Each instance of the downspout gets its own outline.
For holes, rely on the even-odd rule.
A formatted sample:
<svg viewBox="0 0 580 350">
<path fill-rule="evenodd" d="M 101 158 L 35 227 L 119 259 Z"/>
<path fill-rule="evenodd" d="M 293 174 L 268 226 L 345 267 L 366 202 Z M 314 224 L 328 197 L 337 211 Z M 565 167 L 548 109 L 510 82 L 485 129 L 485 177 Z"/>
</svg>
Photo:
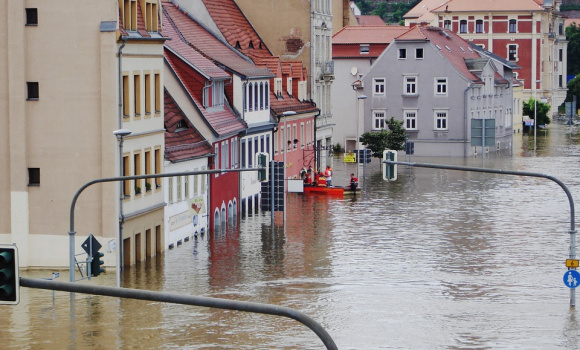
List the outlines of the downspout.
<svg viewBox="0 0 580 350">
<path fill-rule="evenodd" d="M 470 83 L 464 92 L 464 159 L 467 155 L 467 144 L 468 140 L 467 133 L 467 114 L 468 116 L 467 109 L 467 103 L 468 99 L 467 96 L 467 92 L 474 86 L 473 82 L 470 82 Z"/>
<path fill-rule="evenodd" d="M 317 114 L 314 115 L 314 143 L 314 171 L 317 171 L 317 166 L 320 162 L 320 154 L 318 149 L 317 136 L 316 129 L 317 131 L 317 118 L 321 113 L 320 109 L 319 108 Z M 316 107 L 316 103 L 312 102 L 314 106 L 315 107 Z"/>
<path fill-rule="evenodd" d="M 118 89 L 119 89 L 118 93 L 119 103 L 119 113 L 118 128 L 120 129 L 122 128 L 123 110 L 123 95 L 122 72 L 122 51 L 126 44 L 126 38 L 123 36 L 121 37 L 123 42 L 121 46 L 119 47 L 118 52 L 118 75 L 119 85 Z"/>
</svg>

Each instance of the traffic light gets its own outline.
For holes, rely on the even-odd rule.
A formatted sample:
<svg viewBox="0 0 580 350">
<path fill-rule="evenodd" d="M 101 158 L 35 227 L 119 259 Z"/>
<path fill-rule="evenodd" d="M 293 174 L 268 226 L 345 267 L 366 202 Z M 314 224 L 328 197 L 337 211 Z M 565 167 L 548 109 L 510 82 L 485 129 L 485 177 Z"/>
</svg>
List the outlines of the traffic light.
<svg viewBox="0 0 580 350">
<path fill-rule="evenodd" d="M 100 259 L 104 256 L 104 253 L 97 251 L 96 252 L 92 257 L 91 266 L 91 275 L 94 277 L 98 277 L 101 273 L 105 272 L 104 268 L 100 267 L 104 264 L 104 261 Z"/>
<path fill-rule="evenodd" d="M 261 168 L 258 172 L 258 180 L 261 182 L 267 182 L 269 178 L 269 155 L 266 153 L 258 152 L 260 153 L 256 153 L 256 160 L 255 164 L 256 164 Z"/>
<path fill-rule="evenodd" d="M 393 181 L 397 180 L 397 165 L 395 164 L 389 164 L 383 163 L 383 179 L 389 181 Z M 395 151 L 389 150 L 385 150 L 383 153 L 383 161 L 387 161 L 387 160 L 395 162 L 397 162 L 397 152 Z"/>
<path fill-rule="evenodd" d="M 0 245 L 0 304 L 9 305 L 15 305 L 19 303 L 19 271 L 18 254 L 16 246 L 10 245 Z"/>
</svg>

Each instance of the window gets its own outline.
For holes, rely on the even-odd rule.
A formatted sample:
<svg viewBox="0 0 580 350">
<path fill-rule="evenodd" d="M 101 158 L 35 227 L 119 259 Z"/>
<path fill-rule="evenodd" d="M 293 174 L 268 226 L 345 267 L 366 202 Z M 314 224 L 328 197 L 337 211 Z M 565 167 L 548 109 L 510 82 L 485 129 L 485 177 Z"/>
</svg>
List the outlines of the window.
<svg viewBox="0 0 580 350">
<path fill-rule="evenodd" d="M 508 45 L 508 60 L 511 61 L 517 61 L 517 45 Z"/>
<path fill-rule="evenodd" d="M 401 59 L 406 59 L 406 49 L 399 49 L 398 52 L 398 58 Z"/>
<path fill-rule="evenodd" d="M 137 30 L 137 0 L 124 0 L 123 24 L 123 26 L 126 30 L 135 31 Z"/>
<path fill-rule="evenodd" d="M 38 17 L 37 8 L 27 8 L 25 9 L 26 17 L 26 25 L 29 26 L 34 26 L 38 25 Z"/>
<path fill-rule="evenodd" d="M 374 78 L 373 81 L 373 94 L 376 95 L 385 95 L 385 78 Z"/>
<path fill-rule="evenodd" d="M 223 142 L 221 146 L 222 150 L 221 151 L 221 159 L 220 163 L 221 169 L 228 169 L 229 167 L 229 145 L 227 141 L 225 142 Z"/>
<path fill-rule="evenodd" d="M 40 169 L 38 168 L 28 168 L 28 175 L 29 179 L 28 184 L 30 186 L 39 186 L 40 184 Z"/>
<path fill-rule="evenodd" d="M 460 23 L 460 33 L 467 33 L 467 20 L 461 20 Z"/>
<path fill-rule="evenodd" d="M 559 23 L 558 25 L 559 35 L 564 35 L 564 25 L 563 23 Z"/>
<path fill-rule="evenodd" d="M 122 170 L 123 176 L 130 176 L 130 161 L 129 156 L 123 156 L 123 168 Z M 131 193 L 131 189 L 130 187 L 131 181 L 129 180 L 125 180 L 123 184 L 123 193 L 124 197 L 129 197 Z"/>
<path fill-rule="evenodd" d="M 562 62 L 563 60 L 563 49 L 559 49 L 559 62 Z"/>
<path fill-rule="evenodd" d="M 416 48 L 415 53 L 415 58 L 418 59 L 423 59 L 423 55 L 424 53 L 423 48 Z"/>
<path fill-rule="evenodd" d="M 448 130 L 448 111 L 444 110 L 435 110 L 435 130 Z"/>
<path fill-rule="evenodd" d="M 199 187 L 198 189 L 199 183 L 199 179 L 203 177 L 205 177 L 205 175 L 194 175 L 193 178 L 193 195 L 196 196 L 197 196 L 199 192 Z M 195 167 L 194 171 L 198 171 L 197 167 L 196 169 Z"/>
<path fill-rule="evenodd" d="M 268 110 L 269 108 L 269 83 L 267 82 L 266 81 L 264 86 L 265 94 L 265 105 L 264 109 Z"/>
<path fill-rule="evenodd" d="M 558 76 L 559 80 L 558 86 L 561 88 L 563 87 L 563 77 L 564 76 L 560 75 Z"/>
<path fill-rule="evenodd" d="M 161 172 L 161 149 L 157 148 L 154 152 L 155 153 L 154 158 L 155 164 L 154 166 L 155 170 L 155 174 L 160 174 Z M 155 178 L 155 184 L 158 189 L 161 185 L 161 178 Z"/>
<path fill-rule="evenodd" d="M 246 157 L 246 140 L 242 140 L 241 143 L 241 168 L 247 168 Z"/>
<path fill-rule="evenodd" d="M 149 32 L 154 32 L 158 31 L 158 13 L 156 0 L 146 0 L 145 7 L 145 11 L 144 18 L 146 30 Z"/>
<path fill-rule="evenodd" d="M 184 193 L 185 191 L 184 197 L 187 198 L 185 199 L 190 198 L 189 180 L 190 176 L 184 176 Z"/>
<path fill-rule="evenodd" d="M 145 114 L 150 116 L 151 112 L 151 75 L 149 74 L 145 74 L 144 76 L 145 90 L 145 94 L 144 98 L 145 104 Z"/>
<path fill-rule="evenodd" d="M 483 30 L 483 20 L 476 20 L 476 33 L 481 33 L 485 32 Z"/>
<path fill-rule="evenodd" d="M 370 45 L 368 44 L 360 44 L 360 54 L 369 54 L 370 50 Z"/>
<path fill-rule="evenodd" d="M 169 187 L 168 191 L 169 197 L 168 201 L 169 203 L 173 203 L 174 199 L 173 201 L 174 195 L 173 190 L 174 186 L 173 183 L 174 179 L 173 177 L 169 177 L 168 180 Z"/>
<path fill-rule="evenodd" d="M 177 189 L 176 193 L 177 195 L 176 197 L 178 202 L 181 201 L 182 197 L 182 176 L 177 176 Z"/>
<path fill-rule="evenodd" d="M 38 100 L 39 98 L 39 83 L 37 82 L 27 82 L 27 100 Z"/>
<path fill-rule="evenodd" d="M 509 22 L 509 33 L 516 33 L 517 31 L 517 23 L 516 19 L 510 19 Z"/>
<path fill-rule="evenodd" d="M 404 115 L 405 127 L 406 130 L 417 130 L 417 111 L 415 110 L 406 110 L 408 111 L 404 111 Z"/>
<path fill-rule="evenodd" d="M 442 26 L 446 29 L 451 30 L 451 20 L 444 20 L 444 25 Z"/>
<path fill-rule="evenodd" d="M 264 86 L 263 82 L 260 82 L 260 110 L 263 110 L 264 108 L 264 104 L 265 100 L 264 95 L 265 97 L 264 90 Z"/>
<path fill-rule="evenodd" d="M 435 78 L 435 95 L 447 95 L 447 78 Z"/>
<path fill-rule="evenodd" d="M 253 111 L 253 89 L 254 85 L 250 83 L 249 85 L 248 83 L 248 109 L 249 111 Z"/>
<path fill-rule="evenodd" d="M 373 130 L 380 130 L 385 129 L 385 111 L 373 111 L 373 124 L 372 126 Z"/>
<path fill-rule="evenodd" d="M 141 175 L 141 155 L 140 153 L 136 153 L 135 155 L 134 153 L 134 159 L 133 166 L 134 164 L 133 174 L 136 176 Z M 134 185 L 135 190 L 135 194 L 139 194 L 142 193 L 142 179 L 136 179 Z"/>
<path fill-rule="evenodd" d="M 160 74 L 156 74 L 154 75 L 155 91 L 155 112 L 160 114 L 161 110 L 161 83 Z"/>
<path fill-rule="evenodd" d="M 404 79 L 404 85 L 405 83 L 404 90 L 404 94 L 407 95 L 416 95 L 417 93 L 417 77 L 415 76 L 405 76 Z"/>
<path fill-rule="evenodd" d="M 145 151 L 144 155 L 145 169 L 145 175 L 150 175 L 151 173 L 151 152 L 149 151 Z M 147 179 L 145 180 L 146 182 L 146 191 L 150 191 L 151 189 L 151 185 L 150 187 L 151 181 L 150 183 L 151 179 Z M 148 183 L 149 185 L 148 187 L 147 185 Z"/>
<path fill-rule="evenodd" d="M 215 146 L 214 153 L 215 153 L 214 160 L 214 168 L 217 169 L 220 167 L 220 147 L 217 143 Z M 219 177 L 219 173 L 217 171 L 214 175 L 216 178 Z"/>
<path fill-rule="evenodd" d="M 300 140 L 301 148 L 304 148 L 305 144 L 305 127 L 304 123 L 301 123 L 300 126 Z M 266 151 L 266 153 L 270 153 L 268 152 Z"/>
<path fill-rule="evenodd" d="M 130 104 L 129 99 L 130 95 L 129 86 L 129 78 L 126 74 L 123 77 L 123 117 L 127 117 L 126 118 L 130 116 Z"/>
<path fill-rule="evenodd" d="M 134 99 L 135 117 L 140 117 L 141 115 L 141 76 L 139 73 L 134 75 Z"/>
</svg>

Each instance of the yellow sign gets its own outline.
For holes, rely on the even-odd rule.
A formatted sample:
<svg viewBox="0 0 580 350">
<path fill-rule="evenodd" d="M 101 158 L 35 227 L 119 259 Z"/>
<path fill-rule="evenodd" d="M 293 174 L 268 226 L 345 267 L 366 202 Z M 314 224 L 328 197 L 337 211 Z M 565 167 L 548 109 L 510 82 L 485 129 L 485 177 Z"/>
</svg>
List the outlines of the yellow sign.
<svg viewBox="0 0 580 350">
<path fill-rule="evenodd" d="M 572 268 L 576 268 L 579 267 L 579 260 L 577 259 L 567 259 L 566 262 L 566 267 Z"/>
<path fill-rule="evenodd" d="M 347 152 L 349 153 L 344 153 L 343 160 L 344 163 L 355 163 L 356 161 L 356 154 L 353 152 Z"/>
</svg>

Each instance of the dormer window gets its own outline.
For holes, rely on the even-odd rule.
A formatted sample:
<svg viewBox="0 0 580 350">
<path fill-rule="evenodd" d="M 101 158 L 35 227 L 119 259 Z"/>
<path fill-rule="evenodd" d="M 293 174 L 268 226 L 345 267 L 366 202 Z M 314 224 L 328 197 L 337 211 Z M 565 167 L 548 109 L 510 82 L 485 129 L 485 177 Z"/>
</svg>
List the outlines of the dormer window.
<svg viewBox="0 0 580 350">
<path fill-rule="evenodd" d="M 205 108 L 224 106 L 224 80 L 215 80 L 211 81 L 211 85 L 203 90 L 204 91 L 203 96 L 203 103 Z"/>
<path fill-rule="evenodd" d="M 131 31 L 137 31 L 137 0 L 124 0 L 123 7 L 123 25 L 126 30 Z"/>
<path fill-rule="evenodd" d="M 188 129 L 187 123 L 183 120 L 181 120 L 176 124 L 176 128 L 175 132 L 184 131 L 182 130 Z"/>
<path fill-rule="evenodd" d="M 369 54 L 370 50 L 370 45 L 368 44 L 360 44 L 360 54 Z"/>
<path fill-rule="evenodd" d="M 158 32 L 158 17 L 157 0 L 146 0 L 145 3 L 144 19 L 145 25 L 145 29 L 149 32 Z"/>
</svg>

